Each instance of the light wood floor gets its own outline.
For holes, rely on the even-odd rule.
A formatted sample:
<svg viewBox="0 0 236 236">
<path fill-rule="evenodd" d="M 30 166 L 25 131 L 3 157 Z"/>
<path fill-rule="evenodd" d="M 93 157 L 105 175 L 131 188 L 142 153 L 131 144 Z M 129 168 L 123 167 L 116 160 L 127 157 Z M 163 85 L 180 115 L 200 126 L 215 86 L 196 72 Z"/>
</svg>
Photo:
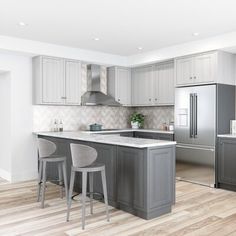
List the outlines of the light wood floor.
<svg viewBox="0 0 236 236">
<path fill-rule="evenodd" d="M 65 201 L 58 198 L 59 194 L 58 187 L 52 184 L 48 185 L 47 192 L 47 203 L 45 209 L 39 209 L 39 203 L 35 202 L 36 196 L 36 183 L 33 181 L 10 184 L 5 181 L 0 180 L 0 235 L 26 235 L 30 236 L 39 235 L 79 235 L 83 236 L 87 235 L 98 236 L 119 235 L 146 236 L 159 235 L 157 236 L 168 235 L 192 235 L 198 236 L 207 235 L 221 236 L 226 235 L 236 235 L 236 193 L 218 189 L 214 189 L 189 183 L 177 181 L 177 202 L 171 213 L 156 219 L 147 221 L 116 209 L 110 208 L 111 218 L 111 223 L 105 221 L 104 204 L 97 202 L 95 204 L 94 215 L 87 215 L 86 224 L 86 229 L 82 232 L 80 222 L 80 217 L 81 213 L 79 203 L 75 201 L 72 206 L 71 217 L 70 222 L 65 222 L 66 208 Z"/>
</svg>

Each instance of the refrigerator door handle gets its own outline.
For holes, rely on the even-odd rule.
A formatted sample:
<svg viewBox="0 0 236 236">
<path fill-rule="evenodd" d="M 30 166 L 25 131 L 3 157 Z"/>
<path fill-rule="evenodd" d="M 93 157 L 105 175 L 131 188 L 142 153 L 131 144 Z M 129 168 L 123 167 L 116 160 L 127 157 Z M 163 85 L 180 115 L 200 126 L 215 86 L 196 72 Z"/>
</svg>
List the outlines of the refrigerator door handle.
<svg viewBox="0 0 236 236">
<path fill-rule="evenodd" d="M 193 129 L 194 131 L 194 135 L 193 133 L 194 138 L 197 138 L 198 132 L 197 119 L 198 113 L 197 115 L 198 111 L 198 97 L 196 93 L 194 95 L 194 103 L 193 107 L 195 108 L 193 108 L 194 112 L 193 110 L 194 116 L 194 120 L 193 118 L 194 122 L 194 126 Z"/>
<path fill-rule="evenodd" d="M 194 103 L 193 99 L 194 101 L 194 96 L 191 92 L 190 97 L 190 138 L 193 138 L 194 136 L 194 131 L 193 127 L 194 128 L 193 124 L 194 122 L 193 109 Z"/>
</svg>

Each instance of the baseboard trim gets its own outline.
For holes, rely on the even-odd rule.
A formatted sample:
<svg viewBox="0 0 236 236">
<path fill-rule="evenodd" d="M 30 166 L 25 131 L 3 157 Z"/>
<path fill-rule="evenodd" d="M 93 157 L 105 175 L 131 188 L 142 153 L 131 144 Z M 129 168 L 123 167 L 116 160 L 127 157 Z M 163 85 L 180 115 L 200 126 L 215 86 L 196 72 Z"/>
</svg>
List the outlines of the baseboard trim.
<svg viewBox="0 0 236 236">
<path fill-rule="evenodd" d="M 25 172 L 15 173 L 13 174 L 11 180 L 12 183 L 16 182 L 25 181 L 33 180 L 37 179 L 38 174 L 37 171 L 27 171 L 29 172 Z"/>
<path fill-rule="evenodd" d="M 12 177 L 10 172 L 9 172 L 5 170 L 0 168 L 0 177 L 10 182 L 12 181 L 12 178 L 10 177 Z"/>
</svg>

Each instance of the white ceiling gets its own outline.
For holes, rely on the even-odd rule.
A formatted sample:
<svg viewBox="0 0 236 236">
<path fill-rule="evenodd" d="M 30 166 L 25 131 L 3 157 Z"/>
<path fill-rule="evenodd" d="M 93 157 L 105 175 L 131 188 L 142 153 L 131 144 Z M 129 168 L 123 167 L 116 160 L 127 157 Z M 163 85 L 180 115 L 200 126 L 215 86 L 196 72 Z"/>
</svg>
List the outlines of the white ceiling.
<svg viewBox="0 0 236 236">
<path fill-rule="evenodd" d="M 29 0 L 0 0 L 0 35 L 5 35 L 74 47 L 87 49 L 125 56 L 129 56 L 135 54 L 140 53 L 137 47 L 143 47 L 142 52 L 147 52 L 169 46 L 201 39 L 222 34 L 236 30 L 236 13 L 235 15 L 236 4 L 236 0 L 125 0 Z M 29 25 L 22 28 L 17 24 L 21 21 Z M 198 37 L 192 36 L 192 32 L 200 32 Z M 99 37 L 100 41 L 94 41 L 93 37 Z"/>
</svg>

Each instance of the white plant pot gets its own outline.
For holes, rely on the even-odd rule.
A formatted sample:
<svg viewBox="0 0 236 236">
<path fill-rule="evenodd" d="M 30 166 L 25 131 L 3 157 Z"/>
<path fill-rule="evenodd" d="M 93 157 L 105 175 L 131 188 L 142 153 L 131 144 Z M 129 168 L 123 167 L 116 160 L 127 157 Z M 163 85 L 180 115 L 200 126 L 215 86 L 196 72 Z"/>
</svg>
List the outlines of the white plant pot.
<svg viewBox="0 0 236 236">
<path fill-rule="evenodd" d="M 140 125 L 138 122 L 131 122 L 131 125 L 132 129 L 139 129 Z"/>
</svg>

